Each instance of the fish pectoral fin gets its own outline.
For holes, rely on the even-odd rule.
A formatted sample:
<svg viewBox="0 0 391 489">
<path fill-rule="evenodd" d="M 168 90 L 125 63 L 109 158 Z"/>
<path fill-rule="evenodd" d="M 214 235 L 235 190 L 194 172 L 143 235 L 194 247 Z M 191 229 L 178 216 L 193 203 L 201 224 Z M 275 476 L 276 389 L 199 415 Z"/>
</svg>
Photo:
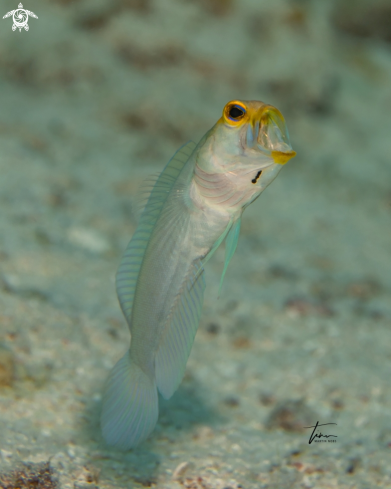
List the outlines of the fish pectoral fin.
<svg viewBox="0 0 391 489">
<path fill-rule="evenodd" d="M 220 282 L 219 291 L 219 296 L 220 294 L 224 277 L 231 259 L 235 252 L 237 245 L 240 231 L 241 221 L 241 217 L 234 222 L 234 223 L 229 231 L 225 241 L 226 250 L 225 253 L 225 260 L 224 267 L 221 278 Z"/>
<path fill-rule="evenodd" d="M 176 152 L 157 179 L 152 189 L 145 198 L 146 203 L 141 213 L 140 221 L 132 238 L 124 254 L 117 272 L 116 279 L 116 285 L 118 298 L 124 315 L 130 327 L 131 313 L 136 286 L 144 256 L 148 243 L 166 200 L 182 169 L 195 149 L 195 143 L 190 141 Z"/>
<path fill-rule="evenodd" d="M 169 399 L 179 386 L 185 372 L 187 362 L 198 327 L 201 315 L 205 287 L 204 272 L 202 264 L 199 260 L 192 269 L 188 278 L 184 284 L 171 318 L 164 333 L 155 358 L 155 374 L 157 386 L 159 391 L 165 399 Z"/>
</svg>

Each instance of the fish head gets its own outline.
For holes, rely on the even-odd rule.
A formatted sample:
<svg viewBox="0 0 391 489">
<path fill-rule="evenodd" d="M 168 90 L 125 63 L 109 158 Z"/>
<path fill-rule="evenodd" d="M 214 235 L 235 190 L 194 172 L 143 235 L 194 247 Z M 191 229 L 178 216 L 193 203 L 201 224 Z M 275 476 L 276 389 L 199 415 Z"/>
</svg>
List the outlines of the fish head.
<svg viewBox="0 0 391 489">
<path fill-rule="evenodd" d="M 246 196 L 242 202 L 244 208 L 255 199 L 276 177 L 284 164 L 297 154 L 292 149 L 286 124 L 283 116 L 277 108 L 259 101 L 245 101 L 233 100 L 225 105 L 222 116 L 211 130 L 205 136 L 200 153 L 199 166 L 205 173 L 224 174 L 229 179 L 230 183 Z"/>
</svg>

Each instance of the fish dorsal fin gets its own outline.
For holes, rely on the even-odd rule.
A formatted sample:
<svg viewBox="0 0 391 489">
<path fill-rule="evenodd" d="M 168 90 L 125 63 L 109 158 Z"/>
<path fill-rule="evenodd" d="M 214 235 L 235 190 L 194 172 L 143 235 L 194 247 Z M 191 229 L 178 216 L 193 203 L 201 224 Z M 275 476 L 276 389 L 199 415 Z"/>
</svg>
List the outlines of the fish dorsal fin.
<svg viewBox="0 0 391 489">
<path fill-rule="evenodd" d="M 241 217 L 235 221 L 230 230 L 226 238 L 225 245 L 226 249 L 225 254 L 225 263 L 220 282 L 219 291 L 219 296 L 220 294 L 224 277 L 231 259 L 235 252 L 237 245 L 240 231 L 241 221 Z"/>
<path fill-rule="evenodd" d="M 161 174 L 160 172 L 148 176 L 143 180 L 141 184 L 136 193 L 135 200 L 135 207 L 134 212 L 139 223 L 142 214 L 145 209 L 151 195 L 153 189 L 159 179 Z"/>
<path fill-rule="evenodd" d="M 169 399 L 179 386 L 185 372 L 186 365 L 200 320 L 202 309 L 205 285 L 203 264 L 199 260 L 192 268 L 187 279 L 183 285 L 182 291 L 178 296 L 178 301 L 173 315 L 169 325 L 164 334 L 155 358 L 155 371 L 156 381 L 159 391 L 165 399 Z"/>
<path fill-rule="evenodd" d="M 155 183 L 140 217 L 140 221 L 132 238 L 124 254 L 117 272 L 116 279 L 116 285 L 118 298 L 124 315 L 130 327 L 131 327 L 130 321 L 134 295 L 141 266 L 149 239 L 160 214 L 163 206 L 167 199 L 170 191 L 184 166 L 193 152 L 196 146 L 194 142 L 190 141 L 179 149 L 170 160 Z"/>
</svg>

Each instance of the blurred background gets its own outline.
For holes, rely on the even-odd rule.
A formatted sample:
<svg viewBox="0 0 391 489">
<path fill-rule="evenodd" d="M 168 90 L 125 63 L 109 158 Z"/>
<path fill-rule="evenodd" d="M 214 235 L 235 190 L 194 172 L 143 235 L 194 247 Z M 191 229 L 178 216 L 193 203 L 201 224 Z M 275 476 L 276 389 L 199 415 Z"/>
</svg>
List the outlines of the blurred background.
<svg viewBox="0 0 391 489">
<path fill-rule="evenodd" d="M 22 6 L 39 16 L 29 19 L 29 31 L 12 31 L 12 15 L 0 23 L 0 487 L 27 487 L 28 478 L 37 477 L 50 487 L 186 487 L 199 488 L 318 487 L 391 487 L 391 402 L 390 379 L 391 265 L 391 6 L 389 0 L 273 0 L 53 0 L 28 0 Z M 285 116 L 296 155 L 263 196 L 245 211 L 239 244 L 218 300 L 218 284 L 224 261 L 224 246 L 207 266 L 207 291 L 203 315 L 183 384 L 170 401 L 161 403 L 161 420 L 152 437 L 140 449 L 124 454 L 109 449 L 101 438 L 98 423 L 102 386 L 110 368 L 123 353 L 130 338 L 115 296 L 114 276 L 121 256 L 135 228 L 135 195 L 144 178 L 161 170 L 177 148 L 189 140 L 198 141 L 217 120 L 230 99 L 260 100 L 277 106 Z M 314 422 L 338 424 L 329 432 L 338 435 L 337 443 L 308 443 L 309 429 Z M 17 0 L 4 1 L 1 16 L 17 7 Z"/>
</svg>

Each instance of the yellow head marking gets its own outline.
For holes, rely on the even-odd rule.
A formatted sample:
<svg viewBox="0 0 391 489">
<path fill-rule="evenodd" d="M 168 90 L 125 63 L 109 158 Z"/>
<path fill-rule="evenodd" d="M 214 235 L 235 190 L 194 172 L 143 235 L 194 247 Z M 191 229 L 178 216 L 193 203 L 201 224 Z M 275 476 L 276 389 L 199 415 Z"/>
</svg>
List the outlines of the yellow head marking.
<svg viewBox="0 0 391 489">
<path fill-rule="evenodd" d="M 292 150 L 292 151 L 283 152 L 279 151 L 272 151 L 272 156 L 275 163 L 283 165 L 292 158 L 296 156 L 296 152 Z"/>
<path fill-rule="evenodd" d="M 270 153 L 275 163 L 283 165 L 297 154 L 291 148 L 288 134 L 284 118 L 280 111 L 274 106 L 257 101 L 250 101 L 232 100 L 225 105 L 222 116 L 217 123 L 241 130 L 242 126 L 248 125 L 245 137 L 252 148 L 256 143 Z"/>
</svg>

